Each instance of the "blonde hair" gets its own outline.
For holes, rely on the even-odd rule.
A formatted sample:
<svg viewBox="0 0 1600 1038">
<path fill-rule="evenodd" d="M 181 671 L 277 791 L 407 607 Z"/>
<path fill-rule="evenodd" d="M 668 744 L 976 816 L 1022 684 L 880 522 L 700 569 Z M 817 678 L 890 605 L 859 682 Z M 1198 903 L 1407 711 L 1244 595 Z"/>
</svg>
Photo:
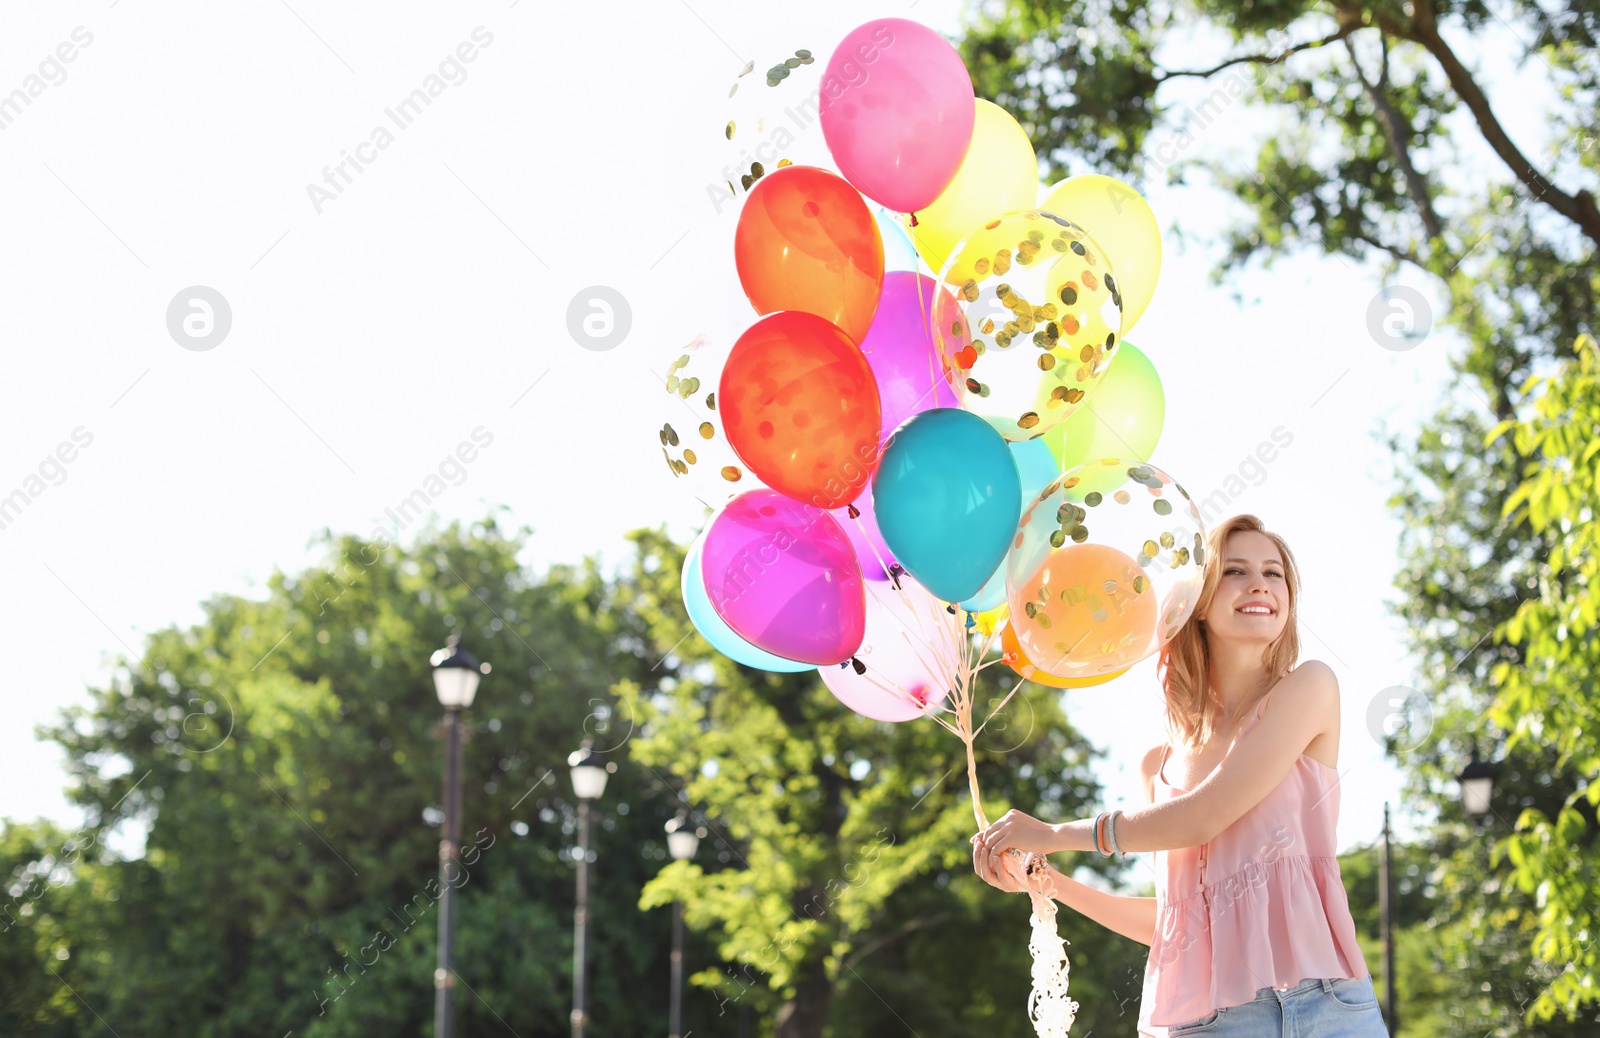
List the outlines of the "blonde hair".
<svg viewBox="0 0 1600 1038">
<path fill-rule="evenodd" d="M 1280 676 L 1296 665 L 1300 652 L 1297 618 L 1300 579 L 1294 556 L 1281 536 L 1266 529 L 1261 519 L 1251 514 L 1235 515 L 1208 532 L 1203 585 L 1193 612 L 1178 633 L 1160 651 L 1158 670 L 1164 686 L 1167 726 L 1186 746 L 1197 747 L 1205 745 L 1214 733 L 1219 705 L 1209 683 L 1211 654 L 1208 637 L 1202 618 L 1213 600 L 1225 567 L 1225 551 L 1230 534 L 1243 531 L 1258 532 L 1271 539 L 1281 555 L 1288 592 L 1287 620 L 1282 634 L 1265 649 L 1264 660 L 1269 675 Z"/>
</svg>

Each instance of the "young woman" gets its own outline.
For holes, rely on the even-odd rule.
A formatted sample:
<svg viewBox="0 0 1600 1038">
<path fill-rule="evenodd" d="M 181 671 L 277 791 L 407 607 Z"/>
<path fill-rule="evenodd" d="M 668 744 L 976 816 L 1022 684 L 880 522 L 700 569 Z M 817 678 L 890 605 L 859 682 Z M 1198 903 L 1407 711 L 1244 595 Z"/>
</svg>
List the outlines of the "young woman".
<svg viewBox="0 0 1600 1038">
<path fill-rule="evenodd" d="M 1139 1035 L 1352 1038 L 1387 1035 L 1340 878 L 1335 846 L 1338 809 L 1339 688 L 1331 668 L 1316 660 L 1294 666 L 1299 650 L 1296 612 L 1300 579 L 1287 544 L 1252 515 L 1238 515 L 1209 533 L 1204 583 L 1193 615 L 1160 655 L 1169 740 L 1147 752 L 1142 765 L 1145 807 L 1054 825 L 1013 810 L 973 838 L 976 874 L 1002 890 L 1026 890 L 1020 859 L 1007 852 L 1155 852 L 1156 898 L 1115 897 L 1050 869 L 1045 873 L 1052 897 L 1120 934 L 1149 945 L 1138 1029 Z"/>
</svg>

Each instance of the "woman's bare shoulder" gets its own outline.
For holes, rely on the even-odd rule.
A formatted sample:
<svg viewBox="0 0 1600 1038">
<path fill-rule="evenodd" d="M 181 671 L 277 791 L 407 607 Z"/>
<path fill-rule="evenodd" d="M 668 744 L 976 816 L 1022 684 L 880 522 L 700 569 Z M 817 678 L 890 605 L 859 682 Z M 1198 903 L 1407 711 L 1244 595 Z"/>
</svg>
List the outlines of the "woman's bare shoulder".
<svg viewBox="0 0 1600 1038">
<path fill-rule="evenodd" d="M 1330 666 L 1321 660 L 1305 660 L 1286 672 L 1265 696 L 1260 711 L 1264 715 L 1274 702 L 1281 699 L 1291 700 L 1303 708 L 1313 707 L 1325 701 L 1331 701 L 1336 712 L 1339 695 L 1339 687 L 1336 675 Z"/>
<path fill-rule="evenodd" d="M 1164 754 L 1167 744 L 1163 743 L 1154 746 L 1146 752 L 1141 762 L 1141 776 L 1146 802 L 1154 802 L 1154 786 L 1157 775 L 1161 767 Z"/>
</svg>

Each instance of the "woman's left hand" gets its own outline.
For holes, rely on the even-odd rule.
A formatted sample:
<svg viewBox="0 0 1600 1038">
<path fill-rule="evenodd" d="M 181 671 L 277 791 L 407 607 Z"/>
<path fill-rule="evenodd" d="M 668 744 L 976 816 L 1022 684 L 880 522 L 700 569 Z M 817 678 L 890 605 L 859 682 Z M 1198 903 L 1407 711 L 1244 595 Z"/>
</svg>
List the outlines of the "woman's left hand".
<svg viewBox="0 0 1600 1038">
<path fill-rule="evenodd" d="M 1060 836 L 1055 827 L 1018 810 L 1011 810 L 972 839 L 979 851 L 993 859 L 1012 849 L 1028 853 L 1034 852 L 1048 854 L 1060 849 Z"/>
</svg>

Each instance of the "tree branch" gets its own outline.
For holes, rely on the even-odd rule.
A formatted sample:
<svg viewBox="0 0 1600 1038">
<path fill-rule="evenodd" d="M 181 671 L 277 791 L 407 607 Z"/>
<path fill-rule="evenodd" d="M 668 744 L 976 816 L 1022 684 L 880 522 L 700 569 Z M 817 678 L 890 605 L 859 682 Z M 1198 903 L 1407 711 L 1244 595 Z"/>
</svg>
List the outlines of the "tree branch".
<svg viewBox="0 0 1600 1038">
<path fill-rule="evenodd" d="M 1585 235 L 1600 246 L 1600 211 L 1592 194 L 1582 189 L 1572 195 L 1563 192 L 1536 170 L 1509 138 L 1477 83 L 1439 33 L 1432 0 L 1413 0 L 1412 33 L 1397 33 L 1420 43 L 1438 61 L 1455 91 L 1472 114 L 1487 142 L 1535 197 L 1578 226 Z"/>
<path fill-rule="evenodd" d="M 1207 78 L 1234 65 L 1244 63 L 1267 64 L 1277 64 L 1293 54 L 1305 50 L 1317 48 L 1343 39 L 1363 25 L 1352 23 L 1343 26 L 1336 32 L 1326 37 L 1293 46 L 1276 55 L 1268 54 L 1244 55 L 1227 60 L 1209 69 L 1201 70 L 1157 70 L 1156 81 L 1158 85 L 1170 79 L 1185 77 Z"/>
<path fill-rule="evenodd" d="M 889 933 L 881 936 L 862 947 L 844 961 L 843 965 L 847 968 L 853 968 L 865 958 L 885 945 L 918 929 L 942 922 L 949 917 L 949 912 L 931 917 L 918 917 L 908 921 Z"/>
<path fill-rule="evenodd" d="M 1351 232 L 1350 238 L 1386 253 L 1401 261 L 1408 262 L 1424 271 L 1428 269 L 1419 257 L 1408 249 L 1389 245 L 1374 238 L 1362 232 Z"/>
<path fill-rule="evenodd" d="M 1443 238 L 1443 226 L 1434 208 L 1428 184 L 1416 168 L 1409 154 L 1409 143 L 1412 132 L 1410 124 L 1388 99 L 1383 90 L 1388 78 L 1388 35 L 1380 30 L 1383 59 L 1379 77 L 1376 83 L 1369 82 L 1363 72 L 1351 41 L 1347 37 L 1343 42 L 1355 70 L 1356 76 L 1373 105 L 1386 139 L 1405 180 L 1408 192 L 1417 206 L 1429 243 Z"/>
</svg>

